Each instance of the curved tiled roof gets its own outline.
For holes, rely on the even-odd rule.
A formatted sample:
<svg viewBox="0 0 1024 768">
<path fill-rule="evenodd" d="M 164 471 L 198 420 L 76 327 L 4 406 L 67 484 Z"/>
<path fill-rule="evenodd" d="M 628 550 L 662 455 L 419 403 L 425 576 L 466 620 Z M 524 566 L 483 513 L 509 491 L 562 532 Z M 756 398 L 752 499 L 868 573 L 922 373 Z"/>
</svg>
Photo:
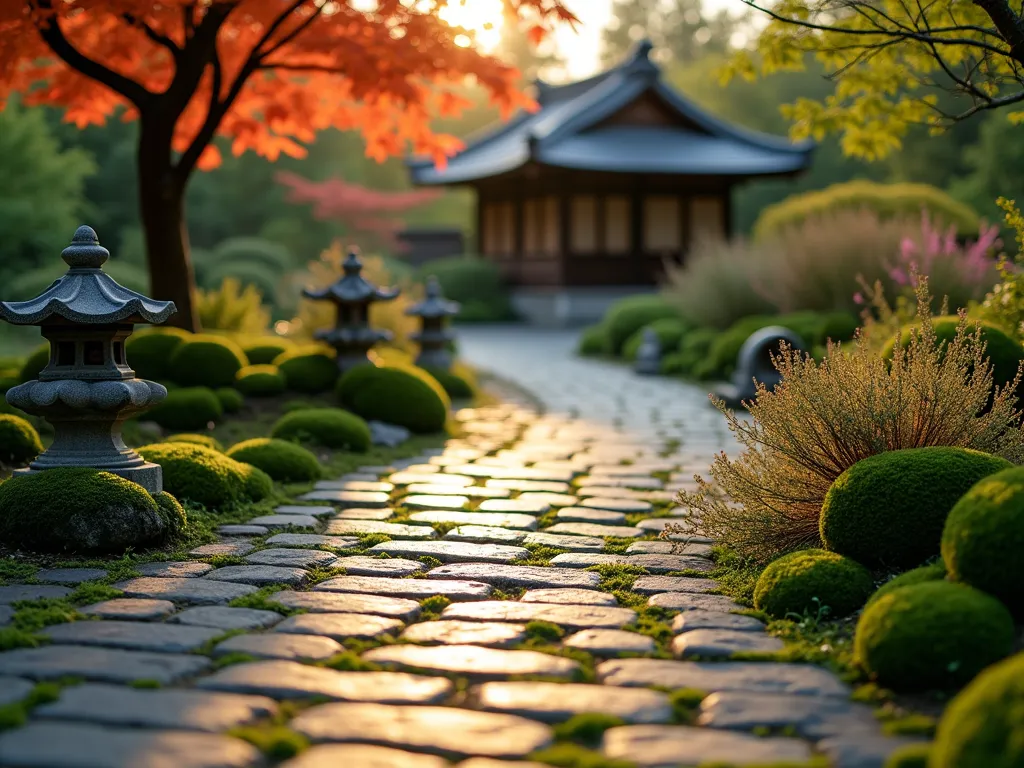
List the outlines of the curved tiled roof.
<svg viewBox="0 0 1024 768">
<path fill-rule="evenodd" d="M 521 112 L 508 122 L 473 139 L 441 169 L 429 159 L 415 158 L 408 162 L 413 181 L 419 184 L 454 184 L 470 182 L 510 172 L 530 162 L 560 168 L 614 172 L 681 175 L 755 176 L 793 173 L 805 169 L 810 163 L 813 142 L 794 144 L 784 138 L 751 131 L 727 123 L 696 107 L 664 82 L 659 68 L 649 58 L 651 44 L 644 40 L 624 64 L 590 78 L 558 87 L 537 82 L 539 110 L 533 113 Z M 648 93 L 679 118 L 678 124 L 662 125 L 602 124 L 609 118 Z"/>
</svg>

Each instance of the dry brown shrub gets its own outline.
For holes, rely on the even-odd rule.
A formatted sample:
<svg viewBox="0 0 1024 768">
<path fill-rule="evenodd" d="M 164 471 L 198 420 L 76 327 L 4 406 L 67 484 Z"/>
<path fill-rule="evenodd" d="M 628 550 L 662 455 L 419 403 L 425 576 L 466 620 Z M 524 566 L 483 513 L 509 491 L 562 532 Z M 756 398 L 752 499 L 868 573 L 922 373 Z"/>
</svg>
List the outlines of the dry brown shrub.
<svg viewBox="0 0 1024 768">
<path fill-rule="evenodd" d="M 1024 462 L 1024 434 L 1013 394 L 1020 379 L 993 393 L 992 371 L 977 327 L 972 328 L 963 312 L 955 338 L 947 345 L 937 346 L 929 312 L 930 300 L 926 279 L 920 279 L 917 292 L 919 330 L 906 349 L 896 352 L 890 366 L 859 336 L 850 352 L 832 344 L 820 363 L 787 348 L 774 360 L 783 380 L 772 392 L 759 385 L 756 400 L 749 404 L 749 419 L 741 419 L 717 402 L 743 449 L 737 459 L 721 453 L 710 467 L 711 483 L 698 476 L 699 491 L 680 494 L 680 501 L 700 521 L 699 532 L 727 544 L 740 555 L 762 563 L 793 549 L 820 545 L 818 520 L 825 494 L 836 477 L 860 459 L 886 451 L 927 446 L 960 446 L 999 455 L 1017 464 Z"/>
</svg>

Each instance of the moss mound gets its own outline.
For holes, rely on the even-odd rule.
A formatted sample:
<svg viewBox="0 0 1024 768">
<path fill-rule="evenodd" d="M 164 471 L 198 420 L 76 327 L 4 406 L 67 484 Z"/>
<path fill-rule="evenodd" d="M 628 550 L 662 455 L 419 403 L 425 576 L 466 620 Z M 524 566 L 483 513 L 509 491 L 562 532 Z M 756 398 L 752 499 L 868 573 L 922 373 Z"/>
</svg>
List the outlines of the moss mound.
<svg viewBox="0 0 1024 768">
<path fill-rule="evenodd" d="M 243 345 L 243 351 L 251 365 L 271 364 L 283 354 L 294 349 L 296 345 L 288 339 L 256 339 Z"/>
<path fill-rule="evenodd" d="M 312 394 L 316 394 L 331 391 L 339 377 L 339 372 L 335 358 L 320 346 L 304 346 L 284 353 L 273 361 L 285 378 L 288 390 Z"/>
<path fill-rule="evenodd" d="M 890 754 L 884 765 L 884 768 L 928 768 L 930 756 L 932 752 L 932 745 L 927 743 L 909 744 L 899 748 Z"/>
<path fill-rule="evenodd" d="M 12 478 L 0 485 L 0 539 L 10 546 L 45 552 L 120 553 L 127 549 L 156 545 L 180 531 L 184 524 L 184 512 L 166 499 L 157 500 L 139 485 L 115 475 L 87 468 L 59 468 Z"/>
<path fill-rule="evenodd" d="M 942 535 L 941 550 L 945 565 L 952 579 L 973 586 L 997 597 L 1018 614 L 1024 614 L 1024 499 L 1024 468 L 1015 467 L 986 477 L 967 491 L 950 512 Z"/>
<path fill-rule="evenodd" d="M 186 431 L 206 429 L 210 423 L 219 420 L 223 414 L 221 402 L 213 391 L 205 387 L 187 387 L 170 390 L 164 401 L 155 406 L 142 415 L 142 420 L 153 421 L 165 429 Z"/>
<path fill-rule="evenodd" d="M 22 466 L 28 463 L 43 451 L 43 446 L 39 435 L 31 423 L 19 416 L 11 414 L 0 414 L 0 463 L 9 466 Z"/>
<path fill-rule="evenodd" d="M 130 337 L 126 342 L 125 349 L 127 363 L 136 373 L 137 377 L 159 381 L 174 380 L 174 369 L 171 363 L 173 354 L 186 339 L 192 338 L 192 334 L 180 329 L 168 327 L 139 332 Z"/>
<path fill-rule="evenodd" d="M 638 295 L 624 298 L 611 305 L 602 322 L 607 336 L 608 352 L 615 355 L 620 355 L 627 340 L 643 327 L 655 321 L 665 318 L 680 319 L 679 312 L 658 295 Z"/>
<path fill-rule="evenodd" d="M 170 531 L 172 536 L 185 530 L 187 526 L 187 519 L 185 511 L 183 507 L 175 497 L 165 491 L 162 491 L 152 496 L 158 507 L 158 512 Z"/>
<path fill-rule="evenodd" d="M 367 420 L 376 420 L 405 427 L 415 433 L 434 433 L 442 430 L 447 419 L 450 407 L 450 401 L 442 386 L 423 370 L 413 367 L 380 367 L 365 365 L 350 370 L 337 382 L 336 393 L 342 405 Z"/>
<path fill-rule="evenodd" d="M 279 439 L 265 438 L 255 438 L 233 445 L 226 454 L 237 461 L 254 466 L 262 470 L 274 480 L 281 482 L 303 482 L 319 480 L 322 475 L 322 468 L 315 455 L 306 449 L 294 443 Z"/>
<path fill-rule="evenodd" d="M 866 458 L 852 465 L 835 480 L 826 495 L 820 518 L 820 534 L 826 548 L 852 558 L 868 566 L 915 567 L 939 553 L 939 545 L 946 517 L 961 496 L 979 480 L 1013 465 L 1003 458 L 973 450 L 951 447 L 927 447 L 886 452 Z"/>
<path fill-rule="evenodd" d="M 869 571 L 858 563 L 835 553 L 817 549 L 810 549 L 791 553 L 772 562 L 759 577 L 754 591 L 754 606 L 775 618 L 784 618 L 791 614 L 802 616 L 806 613 L 817 615 L 820 607 L 828 607 L 828 618 L 840 618 L 848 615 L 862 607 L 873 589 L 873 580 Z"/>
<path fill-rule="evenodd" d="M 162 442 L 175 443 L 191 443 L 204 446 L 210 448 L 219 452 L 223 452 L 224 448 L 222 444 L 214 436 L 205 434 L 185 433 L 178 433 L 168 437 Z"/>
<path fill-rule="evenodd" d="M 581 356 L 598 356 L 605 355 L 610 353 L 610 343 L 606 329 L 603 322 L 586 328 L 582 331 L 577 344 L 577 353 Z"/>
<path fill-rule="evenodd" d="M 223 387 L 215 390 L 215 394 L 222 407 L 224 413 L 233 414 L 241 411 L 244 405 L 244 396 L 236 389 L 229 387 Z"/>
<path fill-rule="evenodd" d="M 35 349 L 29 357 L 24 362 L 19 371 L 19 378 L 21 383 L 37 379 L 40 372 L 48 363 L 50 358 L 50 345 L 47 343 Z"/>
<path fill-rule="evenodd" d="M 340 409 L 330 408 L 305 408 L 287 413 L 278 420 L 271 432 L 271 437 L 294 442 L 307 442 L 330 448 L 364 452 L 369 449 L 371 438 L 369 427 L 363 419 L 353 414 Z"/>
<path fill-rule="evenodd" d="M 272 482 L 266 474 L 253 466 L 239 462 L 212 449 L 191 443 L 159 443 L 142 447 L 137 450 L 146 460 L 160 465 L 163 469 L 164 488 L 178 499 L 187 500 L 213 510 L 217 510 L 246 501 L 258 501 L 270 494 L 272 490 Z"/>
<path fill-rule="evenodd" d="M 938 725 L 929 768 L 1020 768 L 1024 762 L 1024 653 L 1019 653 L 986 669 L 949 703 Z"/>
<path fill-rule="evenodd" d="M 447 395 L 452 399 L 469 399 L 475 396 L 475 390 L 471 382 L 454 372 L 442 369 L 429 367 L 422 368 L 441 385 Z"/>
<path fill-rule="evenodd" d="M 998 600 L 968 586 L 942 581 L 932 581 L 893 590 L 872 603 L 861 615 L 854 638 L 855 660 L 881 684 L 899 691 L 956 688 L 969 681 L 983 668 L 1008 655 L 1013 647 L 1015 632 L 1011 614 Z"/>
<path fill-rule="evenodd" d="M 249 364 L 244 353 L 236 343 L 227 337 L 210 334 L 197 334 L 188 338 L 176 348 L 171 356 L 172 379 L 183 386 L 204 386 L 212 388 L 233 386 L 237 372 Z"/>
<path fill-rule="evenodd" d="M 639 329 L 627 339 L 622 348 L 622 357 L 631 361 L 636 359 L 637 354 L 643 342 L 643 337 L 648 328 L 653 330 L 659 339 L 661 352 L 665 353 L 678 349 L 682 339 L 690 328 L 684 321 L 673 317 L 666 317 L 650 323 Z"/>
<path fill-rule="evenodd" d="M 945 580 L 947 573 L 945 565 L 940 559 L 935 562 L 907 571 L 897 576 L 884 584 L 875 591 L 868 600 L 867 605 L 871 605 L 877 600 L 895 590 L 904 587 L 929 582 Z"/>
<path fill-rule="evenodd" d="M 275 365 L 264 364 L 247 366 L 238 372 L 235 386 L 244 396 L 261 397 L 270 397 L 283 393 L 286 388 L 287 382 L 285 377 Z"/>
</svg>

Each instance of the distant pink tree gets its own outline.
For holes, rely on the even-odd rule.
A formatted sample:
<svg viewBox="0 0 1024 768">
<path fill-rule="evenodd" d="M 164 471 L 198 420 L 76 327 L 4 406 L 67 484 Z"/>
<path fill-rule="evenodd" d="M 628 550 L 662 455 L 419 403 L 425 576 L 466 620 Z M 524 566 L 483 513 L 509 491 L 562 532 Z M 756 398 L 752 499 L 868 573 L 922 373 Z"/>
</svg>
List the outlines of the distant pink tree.
<svg viewBox="0 0 1024 768">
<path fill-rule="evenodd" d="M 402 215 L 414 208 L 433 202 L 444 193 L 440 190 L 416 190 L 400 192 L 374 190 L 336 178 L 317 183 L 290 172 L 282 171 L 275 174 L 275 180 L 289 190 L 286 201 L 298 204 L 312 204 L 314 217 L 320 220 L 334 220 L 342 222 L 351 235 L 365 251 L 381 248 L 395 252 L 404 251 L 406 247 L 397 236 L 406 225 Z"/>
</svg>

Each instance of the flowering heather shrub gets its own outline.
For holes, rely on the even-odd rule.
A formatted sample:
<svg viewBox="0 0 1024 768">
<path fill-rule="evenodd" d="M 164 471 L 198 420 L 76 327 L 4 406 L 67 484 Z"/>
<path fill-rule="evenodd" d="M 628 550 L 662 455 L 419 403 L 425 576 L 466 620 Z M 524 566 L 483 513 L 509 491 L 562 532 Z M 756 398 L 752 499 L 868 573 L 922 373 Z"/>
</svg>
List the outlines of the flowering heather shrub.
<svg viewBox="0 0 1024 768">
<path fill-rule="evenodd" d="M 710 468 L 711 482 L 698 477 L 699 491 L 680 494 L 680 502 L 701 519 L 700 532 L 727 543 L 740 555 L 763 563 L 788 550 L 820 546 L 819 517 L 826 491 L 843 471 L 865 457 L 892 450 L 928 446 L 960 446 L 998 455 L 1018 464 L 1024 462 L 1024 433 L 1012 393 L 1021 377 L 993 395 L 992 369 L 979 334 L 962 315 L 955 337 L 943 348 L 937 347 L 929 309 L 930 297 L 925 277 L 916 286 L 919 328 L 913 332 L 908 346 L 895 352 L 889 365 L 858 336 L 849 352 L 831 344 L 820 363 L 787 348 L 774 360 L 783 380 L 772 392 L 759 385 L 756 400 L 749 405 L 749 419 L 741 419 L 716 402 L 744 449 L 736 459 L 720 453 Z"/>
<path fill-rule="evenodd" d="M 1005 212 L 1005 223 L 1015 231 L 1018 250 L 1015 261 L 1011 263 L 1004 253 L 1001 257 L 998 264 L 1000 280 L 986 296 L 981 305 L 979 314 L 982 318 L 999 326 L 1016 337 L 1019 341 L 1024 341 L 1024 218 L 1013 200 L 999 198 L 997 202 Z"/>
</svg>

